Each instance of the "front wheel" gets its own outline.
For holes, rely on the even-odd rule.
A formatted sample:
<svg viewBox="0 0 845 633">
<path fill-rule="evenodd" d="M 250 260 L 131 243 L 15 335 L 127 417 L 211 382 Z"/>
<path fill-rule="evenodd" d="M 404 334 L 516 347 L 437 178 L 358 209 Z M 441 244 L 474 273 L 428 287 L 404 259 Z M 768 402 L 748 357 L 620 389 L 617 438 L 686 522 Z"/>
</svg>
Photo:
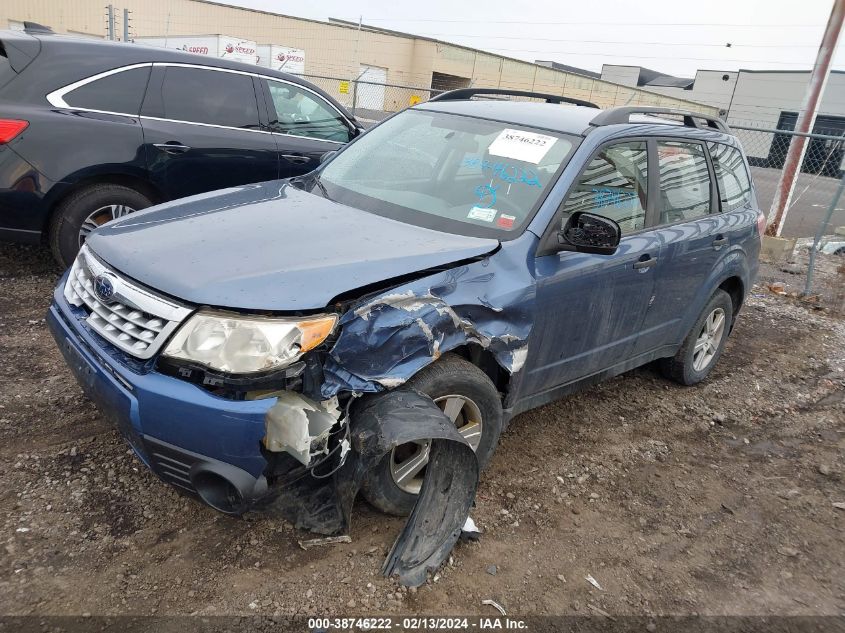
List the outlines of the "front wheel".
<svg viewBox="0 0 845 633">
<path fill-rule="evenodd" d="M 86 187 L 73 193 L 56 208 L 49 229 L 49 242 L 54 257 L 59 264 L 65 267 L 70 266 L 90 233 L 107 222 L 145 208 L 152 204 L 148 197 L 136 190 L 120 185 L 105 183 Z"/>
<path fill-rule="evenodd" d="M 718 361 L 726 343 L 733 320 L 733 304 L 729 295 L 719 288 L 713 295 L 675 356 L 661 361 L 661 369 L 665 376 L 683 385 L 694 385 L 704 380 Z"/>
<path fill-rule="evenodd" d="M 419 371 L 406 384 L 431 398 L 455 424 L 459 432 L 476 453 L 480 467 L 486 466 L 495 450 L 502 427 L 502 408 L 499 393 L 489 377 L 477 367 L 456 354 L 445 354 L 441 359 Z M 430 440 L 400 445 L 383 458 L 376 468 L 368 474 L 362 486 L 362 493 L 370 504 L 388 514 L 403 516 L 410 514 L 421 488 L 429 456 Z"/>
</svg>

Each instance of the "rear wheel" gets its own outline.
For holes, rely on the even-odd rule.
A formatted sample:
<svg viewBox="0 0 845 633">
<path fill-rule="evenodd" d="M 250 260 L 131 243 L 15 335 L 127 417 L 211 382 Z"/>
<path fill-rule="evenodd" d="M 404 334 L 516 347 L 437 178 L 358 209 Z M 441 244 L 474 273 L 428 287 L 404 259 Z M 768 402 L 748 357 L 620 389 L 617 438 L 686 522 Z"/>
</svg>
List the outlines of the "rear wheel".
<svg viewBox="0 0 845 633">
<path fill-rule="evenodd" d="M 70 266 L 82 245 L 93 230 L 109 221 L 147 207 L 152 204 L 149 198 L 138 191 L 121 185 L 111 184 L 100 184 L 90 186 L 75 192 L 61 202 L 54 212 L 49 229 L 49 242 L 54 257 L 59 264 L 65 267 Z"/>
<path fill-rule="evenodd" d="M 661 368 L 665 376 L 684 385 L 692 385 L 702 381 L 717 363 L 727 341 L 733 319 L 733 305 L 730 296 L 720 288 L 713 295 L 680 348 L 674 357 L 662 360 Z"/>
<path fill-rule="evenodd" d="M 501 431 L 502 419 L 501 399 L 495 386 L 486 374 L 477 367 L 455 354 L 448 354 L 419 372 L 405 384 L 429 396 L 455 424 L 458 430 L 475 452 L 482 468 L 488 463 L 495 449 Z M 362 487 L 362 494 L 374 507 L 389 514 L 404 516 L 412 511 L 421 488 L 429 456 L 430 440 L 421 440 L 417 442 L 400 445 L 383 458 L 377 467 L 367 475 Z"/>
</svg>

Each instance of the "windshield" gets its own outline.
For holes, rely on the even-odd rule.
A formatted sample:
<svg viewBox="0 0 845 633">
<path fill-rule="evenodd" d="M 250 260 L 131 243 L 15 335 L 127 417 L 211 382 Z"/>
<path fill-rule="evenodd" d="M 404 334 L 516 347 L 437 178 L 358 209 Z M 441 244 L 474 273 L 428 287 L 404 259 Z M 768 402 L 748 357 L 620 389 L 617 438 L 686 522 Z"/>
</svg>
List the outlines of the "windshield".
<svg viewBox="0 0 845 633">
<path fill-rule="evenodd" d="M 520 233 L 553 182 L 559 169 L 573 148 L 574 137 L 507 123 L 421 110 L 407 110 L 376 127 L 345 149 L 325 166 L 318 176 L 325 195 L 339 202 L 405 222 L 452 233 L 506 239 Z"/>
</svg>

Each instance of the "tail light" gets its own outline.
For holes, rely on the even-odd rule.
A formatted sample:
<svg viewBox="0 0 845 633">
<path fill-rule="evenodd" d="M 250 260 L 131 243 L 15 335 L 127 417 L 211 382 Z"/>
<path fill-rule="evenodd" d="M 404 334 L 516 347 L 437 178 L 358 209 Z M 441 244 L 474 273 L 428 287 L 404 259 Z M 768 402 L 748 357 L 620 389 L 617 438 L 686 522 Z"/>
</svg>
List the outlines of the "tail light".
<svg viewBox="0 0 845 633">
<path fill-rule="evenodd" d="M 29 125 L 28 121 L 23 120 L 5 119 L 0 118 L 0 144 L 4 144 L 9 142 L 19 135 Z"/>
<path fill-rule="evenodd" d="M 757 222 L 757 226 L 758 232 L 761 238 L 763 236 L 766 230 L 766 215 L 762 211 L 758 211 Z"/>
</svg>

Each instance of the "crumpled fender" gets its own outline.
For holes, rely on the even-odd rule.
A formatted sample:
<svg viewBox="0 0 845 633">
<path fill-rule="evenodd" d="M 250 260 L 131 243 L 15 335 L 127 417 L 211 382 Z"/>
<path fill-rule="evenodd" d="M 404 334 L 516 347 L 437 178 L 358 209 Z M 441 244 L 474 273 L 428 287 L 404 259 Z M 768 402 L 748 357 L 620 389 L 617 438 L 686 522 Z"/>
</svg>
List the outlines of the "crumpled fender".
<svg viewBox="0 0 845 633">
<path fill-rule="evenodd" d="M 350 435 L 351 449 L 343 466 L 328 478 L 320 479 L 299 468 L 284 481 L 275 482 L 254 507 L 287 519 L 299 528 L 327 535 L 349 532 L 352 505 L 367 472 L 373 470 L 394 447 L 410 442 L 431 439 L 430 466 L 426 471 L 420 495 L 407 523 L 393 545 L 382 570 L 386 576 L 397 575 L 401 583 L 408 586 L 417 586 L 425 582 L 427 571 L 437 568 L 446 558 L 460 535 L 461 529 L 474 503 L 480 469 L 474 453 L 451 421 L 429 397 L 409 388 L 404 388 L 361 398 L 352 409 L 350 415 Z"/>
<path fill-rule="evenodd" d="M 321 398 L 326 399 L 345 391 L 378 392 L 401 385 L 427 364 L 435 361 L 445 352 L 469 343 L 474 343 L 491 352 L 501 366 L 511 374 L 518 373 L 525 361 L 533 318 L 535 282 L 524 262 L 517 256 L 501 250 L 490 257 L 423 278 L 395 288 L 352 306 L 339 319 L 340 332 L 323 365 L 324 381 L 321 387 Z"/>
</svg>

